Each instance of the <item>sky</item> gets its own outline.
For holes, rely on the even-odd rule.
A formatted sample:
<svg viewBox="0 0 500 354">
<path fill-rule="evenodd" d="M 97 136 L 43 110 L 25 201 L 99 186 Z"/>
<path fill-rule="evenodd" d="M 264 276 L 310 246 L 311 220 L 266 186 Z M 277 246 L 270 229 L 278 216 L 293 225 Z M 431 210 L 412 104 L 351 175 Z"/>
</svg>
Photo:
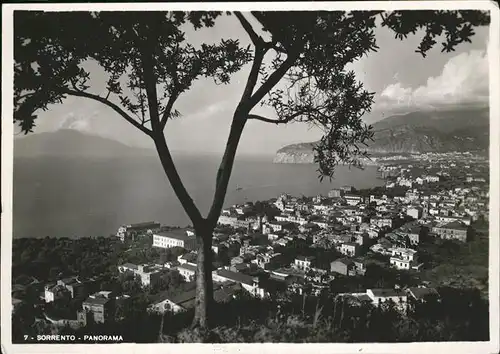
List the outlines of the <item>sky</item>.
<svg viewBox="0 0 500 354">
<path fill-rule="evenodd" d="M 488 27 L 478 28 L 472 42 L 460 45 L 455 52 L 441 53 L 439 45 L 428 53 L 426 58 L 414 52 L 423 36 L 418 34 L 403 41 L 397 40 L 389 30 L 380 27 L 375 30 L 379 52 L 373 52 L 349 66 L 368 90 L 376 93 L 373 112 L 363 118 L 369 123 L 397 113 L 460 104 L 486 104 L 488 99 L 488 66 L 487 49 Z M 189 92 L 181 96 L 174 107 L 181 112 L 182 116 L 168 123 L 165 130 L 168 145 L 173 151 L 221 153 L 224 149 L 229 132 L 232 115 L 243 89 L 249 69 L 249 65 L 234 75 L 229 85 L 215 85 L 212 81 L 198 80 Z M 143 147 L 154 147 L 150 139 L 108 108 L 89 99 L 69 97 L 63 104 L 50 106 L 48 111 L 39 112 L 35 133 L 68 129 L 73 129 L 114 139 L 129 145 Z M 239 154 L 271 154 L 286 144 L 314 141 L 320 138 L 321 132 L 304 124 L 297 123 L 280 126 L 249 120 L 240 142 Z M 250 44 L 249 38 L 234 16 L 222 16 L 213 28 L 196 31 L 189 29 L 186 36 L 188 41 L 196 45 L 203 42 L 214 42 L 224 38 L 238 38 L 243 46 Z M 105 74 L 95 63 L 86 63 L 85 67 L 92 75 L 91 92 L 104 94 Z M 273 110 L 257 108 L 253 112 L 273 117 Z"/>
</svg>

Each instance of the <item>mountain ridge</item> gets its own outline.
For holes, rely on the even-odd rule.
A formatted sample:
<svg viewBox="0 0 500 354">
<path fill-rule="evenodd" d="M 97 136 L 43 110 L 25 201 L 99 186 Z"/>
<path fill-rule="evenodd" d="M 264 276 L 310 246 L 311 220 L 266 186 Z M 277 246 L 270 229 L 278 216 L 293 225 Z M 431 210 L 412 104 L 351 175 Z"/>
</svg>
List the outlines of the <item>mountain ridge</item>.
<svg viewBox="0 0 500 354">
<path fill-rule="evenodd" d="M 130 146 L 115 140 L 86 133 L 77 130 L 69 129 L 63 129 L 53 132 L 46 132 L 29 135 L 25 137 L 14 139 L 14 157 L 30 157 L 34 158 L 44 156 L 69 157 L 88 157 L 107 158 L 131 156 L 153 156 L 155 151 L 151 149 Z"/>
<path fill-rule="evenodd" d="M 369 143 L 366 149 L 369 153 L 416 153 L 437 152 L 486 150 L 489 146 L 489 108 L 485 107 L 428 111 L 417 111 L 404 114 L 394 115 L 378 121 L 372 125 L 374 132 L 374 141 Z M 277 151 L 274 161 L 278 163 L 314 163 L 313 145 L 317 142 L 307 142 L 284 146 Z"/>
</svg>

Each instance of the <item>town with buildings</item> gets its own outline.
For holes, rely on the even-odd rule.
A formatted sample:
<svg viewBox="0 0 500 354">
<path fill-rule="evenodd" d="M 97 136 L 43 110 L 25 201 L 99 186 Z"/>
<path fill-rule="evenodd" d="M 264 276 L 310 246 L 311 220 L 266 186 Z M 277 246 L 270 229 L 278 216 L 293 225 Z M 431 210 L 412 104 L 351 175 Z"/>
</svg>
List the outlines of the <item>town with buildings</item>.
<svg viewBox="0 0 500 354">
<path fill-rule="evenodd" d="M 359 191 L 350 185 L 331 190 L 328 194 L 309 197 L 297 197 L 284 194 L 265 202 L 249 202 L 224 208 L 213 236 L 214 267 L 212 271 L 214 299 L 219 302 L 227 301 L 242 291 L 259 298 L 270 296 L 276 291 L 316 295 L 332 292 L 351 301 L 368 302 L 376 306 L 390 299 L 403 309 L 409 298 L 420 300 L 426 295 L 436 293 L 436 285 L 425 282 L 412 286 L 403 285 L 390 288 L 367 288 L 362 291 L 342 293 L 335 290 L 332 284 L 338 277 L 357 279 L 369 276 L 367 269 L 374 258 L 381 266 L 416 275 L 428 266 L 421 257 L 421 245 L 437 239 L 452 240 L 465 244 L 474 239 L 476 231 L 472 225 L 479 220 L 488 221 L 488 160 L 466 153 L 462 154 L 427 154 L 411 160 L 397 159 L 380 164 L 379 174 L 385 181 L 385 186 Z M 148 310 L 155 313 L 182 312 L 194 307 L 196 292 L 194 280 L 197 272 L 197 245 L 195 231 L 189 228 L 166 228 L 154 221 L 139 224 L 125 225 L 118 229 L 116 236 L 123 244 L 149 237 L 149 247 L 156 249 L 181 249 L 178 258 L 164 263 L 138 264 L 126 263 L 114 265 L 118 274 L 132 274 L 146 288 L 155 287 L 166 273 L 176 271 L 184 281 L 182 289 L 173 294 L 171 289 L 158 292 L 148 305 Z M 131 297 L 127 294 L 114 294 L 111 290 L 102 290 L 96 279 L 83 280 L 75 275 L 43 286 L 40 296 L 43 303 L 48 304 L 62 298 L 81 299 L 81 307 L 73 319 L 54 319 L 46 315 L 46 320 L 63 325 L 82 326 L 90 320 L 97 323 L 104 323 L 115 317 L 115 309 Z M 14 296 L 21 285 L 13 285 L 13 312 L 22 301 Z"/>
</svg>

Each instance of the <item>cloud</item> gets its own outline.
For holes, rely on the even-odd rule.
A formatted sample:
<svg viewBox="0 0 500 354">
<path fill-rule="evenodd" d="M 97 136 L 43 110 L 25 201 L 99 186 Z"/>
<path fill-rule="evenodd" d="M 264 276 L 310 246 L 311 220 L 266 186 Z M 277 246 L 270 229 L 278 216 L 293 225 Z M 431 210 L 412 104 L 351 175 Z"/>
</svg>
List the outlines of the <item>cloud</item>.
<svg viewBox="0 0 500 354">
<path fill-rule="evenodd" d="M 91 132 L 95 128 L 93 122 L 100 112 L 97 110 L 90 113 L 85 114 L 82 112 L 69 112 L 63 119 L 58 129 L 71 129 L 80 131 L 85 132 Z"/>
<path fill-rule="evenodd" d="M 395 108 L 404 106 L 409 107 L 433 107 L 450 104 L 460 104 L 481 103 L 488 102 L 489 94 L 489 83 L 488 56 L 487 51 L 476 50 L 472 50 L 452 57 L 444 66 L 439 76 L 435 77 L 429 77 L 426 84 L 417 88 L 406 87 L 403 83 L 399 82 L 389 85 L 381 92 L 378 104 L 383 107 L 391 107 Z"/>
<path fill-rule="evenodd" d="M 195 112 L 185 114 L 185 118 L 190 118 L 188 121 L 192 119 L 203 119 L 212 118 L 220 114 L 225 114 L 230 111 L 235 102 L 228 99 L 226 100 L 221 100 L 208 105 L 206 105 L 194 111 Z M 183 111 L 181 108 L 180 113 L 181 111 L 181 115 Z"/>
<path fill-rule="evenodd" d="M 90 125 L 88 121 L 86 120 L 76 120 L 69 125 L 68 129 L 72 129 L 82 131 L 88 131 L 90 127 Z"/>
</svg>

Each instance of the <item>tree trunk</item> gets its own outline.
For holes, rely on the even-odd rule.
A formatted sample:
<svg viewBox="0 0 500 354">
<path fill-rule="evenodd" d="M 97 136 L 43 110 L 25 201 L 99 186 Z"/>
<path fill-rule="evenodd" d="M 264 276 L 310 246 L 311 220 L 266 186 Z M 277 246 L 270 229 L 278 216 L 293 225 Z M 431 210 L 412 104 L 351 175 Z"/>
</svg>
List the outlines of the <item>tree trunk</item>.
<svg viewBox="0 0 500 354">
<path fill-rule="evenodd" d="M 342 325 L 344 317 L 345 303 L 344 299 L 342 297 L 341 304 L 341 313 L 339 325 L 339 329 L 342 330 Z"/>
<path fill-rule="evenodd" d="M 224 202 L 238 144 L 247 119 L 247 112 L 241 113 L 241 109 L 238 109 L 234 116 L 227 144 L 217 175 L 214 198 L 207 218 L 203 218 L 184 186 L 174 164 L 163 133 L 156 120 L 152 118 L 153 130 L 153 138 L 164 170 L 175 193 L 192 222 L 195 229 L 197 242 L 197 266 L 195 312 L 192 328 L 209 329 L 212 324 L 210 311 L 212 310 L 213 296 L 212 269 L 212 239 L 213 231 L 217 223 Z"/>
<path fill-rule="evenodd" d="M 334 305 L 333 318 L 332 320 L 333 324 L 335 330 L 336 328 L 336 324 L 335 322 L 336 318 L 336 314 L 338 299 L 338 297 L 335 297 L 334 301 Z"/>
<path fill-rule="evenodd" d="M 210 328 L 212 317 L 209 312 L 212 310 L 213 296 L 212 267 L 212 237 L 213 229 L 196 229 L 195 227 L 197 243 L 197 263 L 196 286 L 195 314 L 192 327 L 204 329 Z"/>
</svg>

